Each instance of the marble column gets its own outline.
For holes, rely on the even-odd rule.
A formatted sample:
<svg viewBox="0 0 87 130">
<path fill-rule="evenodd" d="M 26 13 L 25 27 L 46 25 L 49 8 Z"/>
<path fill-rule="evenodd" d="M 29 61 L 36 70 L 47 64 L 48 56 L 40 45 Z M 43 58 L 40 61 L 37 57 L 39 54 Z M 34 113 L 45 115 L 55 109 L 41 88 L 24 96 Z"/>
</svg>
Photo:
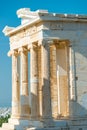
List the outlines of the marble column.
<svg viewBox="0 0 87 130">
<path fill-rule="evenodd" d="M 17 51 L 10 51 L 8 54 L 8 56 L 12 56 L 12 113 L 11 118 L 19 118 L 20 116 L 20 91 L 19 78 L 17 67 L 17 58 L 18 54 Z"/>
<path fill-rule="evenodd" d="M 21 77 L 21 83 L 20 81 L 21 87 L 21 96 L 20 94 L 21 100 L 20 98 L 21 102 L 21 118 L 26 119 L 30 117 L 30 113 L 29 100 L 28 84 L 28 52 L 26 48 L 22 47 L 20 49 L 19 47 L 20 58 L 21 64 L 20 62 L 21 70 L 21 75 L 20 73 Z"/>
<path fill-rule="evenodd" d="M 44 40 L 45 41 L 42 41 L 41 51 L 42 55 L 42 118 L 45 123 L 46 126 L 50 126 L 48 125 L 52 126 L 53 125 L 51 121 L 52 119 L 52 112 L 51 108 L 52 110 L 51 105 L 51 98 L 50 83 L 50 53 L 49 42 Z"/>
<path fill-rule="evenodd" d="M 37 46 L 32 45 L 30 49 L 30 63 L 31 69 L 30 67 L 31 71 L 31 119 L 33 120 L 37 120 L 38 118 L 38 108 L 39 110 L 38 106 L 39 108 L 38 103 L 38 59 Z"/>
</svg>

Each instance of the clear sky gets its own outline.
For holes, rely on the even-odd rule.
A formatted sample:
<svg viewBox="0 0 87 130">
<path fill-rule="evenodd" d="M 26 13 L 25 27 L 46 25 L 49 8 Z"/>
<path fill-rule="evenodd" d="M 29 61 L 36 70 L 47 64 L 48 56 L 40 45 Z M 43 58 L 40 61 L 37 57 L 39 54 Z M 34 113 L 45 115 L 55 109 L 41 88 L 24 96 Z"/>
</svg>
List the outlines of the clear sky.
<svg viewBox="0 0 87 130">
<path fill-rule="evenodd" d="M 3 29 L 6 25 L 15 27 L 16 26 L 20 25 L 20 19 L 17 18 L 16 11 L 21 8 L 31 8 L 31 10 L 45 9 L 49 10 L 49 12 L 61 13 L 80 14 L 86 14 L 87 16 L 87 0 L 0 0 L 0 107 L 5 106 L 10 106 L 11 104 L 11 71 L 11 58 L 7 57 L 7 53 L 9 50 L 9 40 L 7 36 L 6 38 L 2 32 Z"/>
</svg>

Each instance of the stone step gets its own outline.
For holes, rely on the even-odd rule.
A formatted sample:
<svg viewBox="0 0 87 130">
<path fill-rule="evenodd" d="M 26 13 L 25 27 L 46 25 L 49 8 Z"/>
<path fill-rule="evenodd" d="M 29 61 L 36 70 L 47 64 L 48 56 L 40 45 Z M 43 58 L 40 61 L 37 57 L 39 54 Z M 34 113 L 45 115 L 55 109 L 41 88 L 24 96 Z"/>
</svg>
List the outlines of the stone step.
<svg viewBox="0 0 87 130">
<path fill-rule="evenodd" d="M 67 127 L 67 121 L 65 120 L 54 120 L 54 126 L 57 127 Z"/>
<path fill-rule="evenodd" d="M 12 129 L 8 128 L 10 129 L 4 128 L 0 128 L 0 130 L 27 130 L 24 128 L 25 129 L 22 128 Z"/>
<path fill-rule="evenodd" d="M 0 130 L 26 130 L 26 127 L 24 127 L 20 125 L 16 126 L 18 125 L 8 124 L 3 124 L 2 128 Z"/>
<path fill-rule="evenodd" d="M 35 121 L 25 120 L 13 119 L 9 119 L 9 123 L 3 123 L 2 128 L 1 130 L 16 130 L 14 129 L 19 130 L 68 130 L 67 127 L 67 121 L 64 120 L 63 122 L 63 120 L 59 121 L 54 120 L 56 121 L 54 121 L 55 127 L 51 128 L 52 127 L 48 128 L 43 128 L 43 124 L 39 121 Z"/>
<path fill-rule="evenodd" d="M 8 120 L 9 124 L 14 124 L 19 125 L 19 119 L 11 119 L 11 118 Z"/>
<path fill-rule="evenodd" d="M 1 130 L 4 130 L 2 129 L 7 130 L 16 130 L 14 129 L 19 130 L 27 130 L 25 129 L 31 126 L 32 128 L 33 123 L 35 123 L 33 124 L 38 126 L 38 122 L 37 121 L 31 122 L 33 121 L 25 120 L 17 120 L 13 119 L 15 120 L 11 119 L 13 120 L 9 120 L 9 123 L 3 123 Z M 15 123 L 15 124 L 14 125 L 14 123 Z"/>
<path fill-rule="evenodd" d="M 71 120 L 73 121 L 68 121 L 68 125 L 71 126 L 76 126 L 87 125 L 87 120 Z"/>
<path fill-rule="evenodd" d="M 42 122 L 38 121 L 27 120 L 13 119 L 9 119 L 9 123 L 12 124 L 26 126 L 28 126 L 39 127 L 37 126 L 42 127 L 43 126 Z M 67 122 L 66 120 L 58 120 L 60 121 L 56 120 L 54 122 L 55 127 L 66 127 L 68 123 Z"/>
<path fill-rule="evenodd" d="M 26 123 L 23 127 L 23 125 L 18 125 L 7 123 L 3 123 L 1 130 L 3 129 L 6 130 L 16 130 L 14 129 L 19 130 L 25 130 L 26 128 Z"/>
<path fill-rule="evenodd" d="M 59 129 L 59 127 L 47 128 L 36 128 L 32 127 L 34 128 L 28 128 L 25 130 L 71 130 L 68 128 L 60 127 Z"/>
<path fill-rule="evenodd" d="M 0 129 L 1 130 L 13 130 L 13 129 L 1 128 Z"/>
<path fill-rule="evenodd" d="M 38 127 L 38 126 L 42 127 L 42 123 L 39 121 L 26 120 L 18 119 L 12 119 L 10 118 L 8 122 L 10 123 L 8 124 L 12 124 L 26 126 L 31 126 Z"/>
<path fill-rule="evenodd" d="M 0 130 L 16 130 L 14 129 L 18 130 L 70 130 L 72 129 L 64 128 L 38 128 L 32 127 L 34 128 L 29 128 L 23 127 L 25 128 L 18 126 L 17 128 L 13 129 L 9 128 L 0 128 Z"/>
<path fill-rule="evenodd" d="M 14 130 L 26 130 L 26 126 L 23 126 L 20 125 L 16 126 Z"/>
<path fill-rule="evenodd" d="M 3 123 L 2 128 L 10 129 L 14 130 L 15 129 L 15 125 L 7 123 Z"/>
</svg>

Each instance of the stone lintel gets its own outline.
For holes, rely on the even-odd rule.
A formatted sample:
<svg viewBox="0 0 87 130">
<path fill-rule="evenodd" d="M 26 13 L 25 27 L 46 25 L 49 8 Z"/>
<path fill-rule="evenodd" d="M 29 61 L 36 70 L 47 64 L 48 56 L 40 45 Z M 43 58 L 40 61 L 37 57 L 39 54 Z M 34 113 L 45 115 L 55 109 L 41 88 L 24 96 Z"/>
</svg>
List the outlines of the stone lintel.
<svg viewBox="0 0 87 130">
<path fill-rule="evenodd" d="M 65 43 L 67 44 L 70 43 L 68 39 L 57 39 L 57 38 L 44 38 L 44 39 L 41 39 L 37 41 L 34 41 L 34 42 L 30 42 L 28 44 L 24 44 L 22 45 L 20 44 L 20 41 L 19 44 L 17 43 L 17 47 L 15 47 L 15 44 L 12 45 L 11 48 L 12 50 L 18 50 L 18 53 L 20 53 L 21 50 L 22 52 L 25 51 L 26 52 L 26 51 L 30 51 L 31 48 L 34 47 L 34 48 L 38 46 L 41 46 L 42 45 L 45 46 L 45 44 L 50 44 L 51 47 L 53 44 L 56 44 L 57 45 L 57 44 L 65 44 Z M 9 57 L 12 52 L 10 52 L 8 54 Z M 20 45 L 21 45 L 21 46 Z M 14 47 L 15 47 L 15 48 Z"/>
<path fill-rule="evenodd" d="M 30 38 L 29 37 L 25 37 L 21 39 L 22 40 L 16 41 L 15 40 L 11 43 L 10 41 L 10 47 L 13 51 L 13 49 L 17 49 L 23 46 L 23 47 L 28 45 L 29 43 L 30 45 Z"/>
<path fill-rule="evenodd" d="M 50 44 L 51 47 L 53 44 L 57 44 L 55 45 L 60 44 L 65 44 L 66 42 L 66 44 L 70 43 L 68 39 L 59 39 L 55 38 L 57 39 L 54 38 L 50 39 L 52 38 L 45 39 L 47 38 L 43 39 L 42 39 L 38 41 L 38 46 L 42 46 L 41 45 L 45 46 L 45 44 Z"/>
</svg>

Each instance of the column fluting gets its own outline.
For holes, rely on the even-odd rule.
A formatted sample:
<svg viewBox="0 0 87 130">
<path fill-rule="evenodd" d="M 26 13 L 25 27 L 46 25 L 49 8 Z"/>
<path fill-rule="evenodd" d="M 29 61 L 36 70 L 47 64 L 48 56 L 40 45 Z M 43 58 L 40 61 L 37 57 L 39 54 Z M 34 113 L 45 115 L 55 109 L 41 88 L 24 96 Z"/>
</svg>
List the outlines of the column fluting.
<svg viewBox="0 0 87 130">
<path fill-rule="evenodd" d="M 25 118 L 25 119 L 30 117 L 30 112 L 29 99 L 28 84 L 28 52 L 26 48 L 22 47 L 20 49 L 19 47 L 20 59 L 21 62 L 20 63 L 21 72 L 20 70 L 21 75 L 20 73 L 21 77 L 21 81 L 20 82 L 21 90 L 20 96 L 21 100 L 20 98 L 21 102 L 21 118 Z"/>
<path fill-rule="evenodd" d="M 8 54 L 8 56 L 12 56 L 12 113 L 11 118 L 19 118 L 20 116 L 20 91 L 19 78 L 18 69 L 17 71 L 18 65 L 18 61 L 17 63 L 18 57 L 18 52 L 16 51 L 10 51 Z"/>
<path fill-rule="evenodd" d="M 30 67 L 31 71 L 31 119 L 33 120 L 37 120 L 38 118 L 38 109 L 39 111 L 38 106 L 39 108 L 38 103 L 38 55 L 37 50 L 38 52 L 37 48 L 38 50 L 37 46 L 32 45 L 30 49 L 30 63 L 31 69 Z"/>
</svg>

